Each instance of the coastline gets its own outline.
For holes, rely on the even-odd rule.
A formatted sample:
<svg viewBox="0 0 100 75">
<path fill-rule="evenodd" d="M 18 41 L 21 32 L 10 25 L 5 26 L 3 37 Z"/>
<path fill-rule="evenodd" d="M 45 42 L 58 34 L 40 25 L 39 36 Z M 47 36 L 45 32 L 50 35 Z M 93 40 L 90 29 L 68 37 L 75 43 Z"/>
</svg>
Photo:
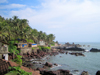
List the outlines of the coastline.
<svg viewBox="0 0 100 75">
<path fill-rule="evenodd" d="M 50 59 L 52 58 L 55 58 L 56 57 L 58 58 L 58 56 L 59 56 L 59 59 L 62 59 L 63 58 L 63 54 L 65 56 L 66 55 L 66 57 L 69 57 L 70 58 L 69 56 L 73 57 L 73 58 L 87 58 L 87 54 L 89 53 L 90 54 L 91 52 L 85 52 L 85 55 L 86 55 L 85 57 L 82 56 L 76 56 L 74 55 L 74 56 L 70 54 L 69 54 L 71 52 L 72 53 L 73 51 L 69 51 L 69 53 L 66 53 L 67 51 L 65 50 L 65 52 L 62 51 L 62 49 L 60 50 L 59 53 L 53 55 L 53 52 L 51 56 L 49 52 L 49 55 L 48 54 L 44 57 L 42 59 L 44 60 L 47 60 L 48 61 L 48 60 L 51 61 Z M 46 69 L 44 69 L 45 70 L 47 71 L 48 70 L 48 73 L 49 71 L 56 71 L 59 70 L 59 68 L 62 68 L 64 65 L 61 65 L 61 64 L 57 63 L 58 64 L 58 66 L 53 66 L 53 67 L 49 68 L 46 67 Z M 80 70 L 77 69 L 74 69 L 75 70 L 67 69 L 67 70 L 70 70 L 70 73 L 73 74 L 73 75 L 76 74 L 76 75 L 80 75 L 83 71 L 86 71 L 87 72 L 86 69 L 80 71 Z M 39 64 L 41 66 L 40 69 L 39 69 L 39 66 L 38 69 L 41 72 L 41 70 L 40 69 L 43 69 L 43 67 L 45 63 L 42 64 L 42 63 L 39 62 L 39 63 L 36 63 L 36 67 Z M 55 63 L 53 61 L 51 62 L 53 64 Z M 96 70 L 95 75 L 98 70 Z M 88 72 L 91 75 L 92 75 L 90 72 Z M 84 52 L 82 52 L 84 54 Z M 61 55 L 60 57 L 59 55 Z M 49 57 L 49 59 L 47 59 Z M 43 65 L 42 67 L 41 65 Z M 60 67 L 59 65 L 61 65 Z M 69 65 L 70 67 L 71 65 Z M 76 51 L 75 52 L 77 53 Z M 52 59 L 55 60 L 55 59 Z M 68 64 L 67 67 L 68 67 Z M 79 53 L 80 53 L 80 52 Z M 58 54 L 58 55 L 57 54 Z M 46 61 L 45 61 L 46 62 Z M 67 62 L 68 63 L 68 62 Z M 75 65 L 75 64 L 74 64 Z M 57 69 L 58 68 L 58 69 Z M 36 69 L 35 69 L 36 70 Z M 56 69 L 56 70 L 55 70 Z M 65 69 L 66 70 L 66 69 Z M 42 70 L 43 71 L 43 70 Z"/>
<path fill-rule="evenodd" d="M 56 67 L 63 66 L 61 64 L 54 65 L 53 63 L 51 63 L 52 64 L 52 67 L 45 66 L 45 63 L 48 62 L 48 59 L 50 59 L 50 57 L 54 56 L 55 57 L 56 55 L 59 55 L 59 54 L 66 54 L 67 55 L 68 52 L 67 51 L 64 51 L 61 49 L 61 50 L 59 50 L 59 51 L 57 50 L 57 52 L 52 51 L 51 53 L 47 53 L 46 55 L 47 55 L 41 58 L 42 61 L 37 61 L 37 62 L 34 61 L 35 62 L 31 61 L 31 63 L 30 66 L 27 67 L 30 67 L 31 66 L 31 68 L 33 68 L 34 70 L 39 70 L 41 72 L 41 70 L 40 70 L 42 68 L 43 70 L 42 71 L 46 70 L 47 71 L 48 70 L 48 73 L 49 71 L 55 71 L 55 70 L 51 70 Z M 34 68 L 34 67 L 32 67 L 32 64 L 34 64 L 34 66 L 36 65 L 37 67 Z M 60 52 L 58 53 L 58 52 Z M 61 58 L 61 57 L 60 57 Z M 33 59 L 32 59 L 33 60 Z M 37 59 L 38 60 L 38 59 Z M 59 69 L 58 69 L 59 70 Z M 57 70 L 56 70 L 57 71 Z M 69 73 L 70 73 L 70 72 Z"/>
</svg>

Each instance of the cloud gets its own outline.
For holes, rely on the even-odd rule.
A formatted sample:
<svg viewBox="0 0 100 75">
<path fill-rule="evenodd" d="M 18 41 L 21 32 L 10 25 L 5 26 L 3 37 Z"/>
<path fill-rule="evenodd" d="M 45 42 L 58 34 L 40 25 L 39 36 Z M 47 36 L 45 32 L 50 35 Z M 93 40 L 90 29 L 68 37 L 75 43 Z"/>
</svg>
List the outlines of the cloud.
<svg viewBox="0 0 100 75">
<path fill-rule="evenodd" d="M 11 4 L 7 5 L 2 5 L 1 4 L 0 9 L 9 9 L 18 8 L 22 8 L 26 6 L 27 5 L 17 4 Z"/>
<path fill-rule="evenodd" d="M 5 0 L 0 0 L 0 3 L 7 3 L 9 1 Z"/>
<path fill-rule="evenodd" d="M 65 38 L 69 41 L 100 41 L 98 40 L 93 40 L 95 35 L 99 37 L 95 37 L 95 39 L 96 39 L 100 38 L 99 34 L 100 30 L 100 12 L 100 1 L 94 0 L 82 0 L 84 1 L 76 0 L 44 0 L 42 1 L 40 6 L 35 6 L 39 8 L 35 8 L 33 5 L 33 8 L 27 6 L 26 8 L 17 10 L 13 10 L 10 12 L 10 16 L 16 15 L 20 17 L 21 18 L 25 18 L 29 20 L 29 24 L 32 28 L 36 28 L 36 29 L 44 31 L 48 33 L 54 32 L 52 33 L 55 34 L 57 38 L 57 40 L 63 41 L 66 41 Z M 24 7 L 23 4 L 21 7 Z M 64 38 L 64 39 L 61 40 L 61 38 Z M 16 5 L 15 7 L 17 7 Z M 17 6 L 19 7 L 21 6 Z M 92 36 L 93 38 L 91 38 Z M 90 38 L 92 39 L 89 39 Z"/>
</svg>

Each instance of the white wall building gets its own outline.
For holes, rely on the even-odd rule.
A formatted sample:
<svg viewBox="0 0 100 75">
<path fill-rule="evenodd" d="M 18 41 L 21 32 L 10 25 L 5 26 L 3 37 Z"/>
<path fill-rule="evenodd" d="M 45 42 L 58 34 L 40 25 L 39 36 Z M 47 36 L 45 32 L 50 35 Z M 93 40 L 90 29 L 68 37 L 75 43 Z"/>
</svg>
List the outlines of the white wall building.
<svg viewBox="0 0 100 75">
<path fill-rule="evenodd" d="M 8 45 L 1 42 L 0 43 L 0 59 L 3 59 L 8 60 Z"/>
<path fill-rule="evenodd" d="M 45 42 L 42 40 L 40 40 L 39 43 L 39 45 L 45 45 Z"/>
</svg>

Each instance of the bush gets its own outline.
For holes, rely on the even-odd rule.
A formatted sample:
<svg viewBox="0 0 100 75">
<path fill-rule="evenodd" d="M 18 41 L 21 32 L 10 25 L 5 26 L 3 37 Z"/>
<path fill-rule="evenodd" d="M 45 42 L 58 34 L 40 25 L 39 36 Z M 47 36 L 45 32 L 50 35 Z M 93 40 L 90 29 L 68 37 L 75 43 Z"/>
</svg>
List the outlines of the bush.
<svg viewBox="0 0 100 75">
<path fill-rule="evenodd" d="M 34 43 L 34 41 L 30 39 L 31 40 L 26 39 L 28 43 Z"/>
<path fill-rule="evenodd" d="M 50 51 L 51 47 L 39 46 L 38 46 L 40 50 L 49 49 Z"/>
<path fill-rule="evenodd" d="M 15 41 L 9 41 L 8 44 L 9 42 L 8 50 L 10 53 L 14 53 L 15 55 L 19 54 L 19 51 L 18 51 L 16 46 L 14 45 Z"/>
<path fill-rule="evenodd" d="M 42 49 L 52 49 L 49 47 L 42 47 Z"/>
<path fill-rule="evenodd" d="M 36 49 L 32 47 L 33 50 Z"/>
<path fill-rule="evenodd" d="M 13 61 L 20 65 L 21 67 L 22 63 L 22 58 L 21 60 L 22 56 L 18 55 L 17 55 L 15 59 Z"/>
<path fill-rule="evenodd" d="M 38 46 L 41 51 L 42 49 L 42 47 L 40 46 Z"/>
</svg>

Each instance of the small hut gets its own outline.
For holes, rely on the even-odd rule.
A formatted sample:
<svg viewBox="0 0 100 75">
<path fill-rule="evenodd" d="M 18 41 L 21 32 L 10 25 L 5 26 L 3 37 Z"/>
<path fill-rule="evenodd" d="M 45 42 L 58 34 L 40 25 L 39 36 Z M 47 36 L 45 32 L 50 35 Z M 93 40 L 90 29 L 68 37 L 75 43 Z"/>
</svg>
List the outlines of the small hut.
<svg viewBox="0 0 100 75">
<path fill-rule="evenodd" d="M 16 44 L 17 48 L 27 48 L 28 46 L 28 44 L 26 43 L 16 43 L 15 46 Z"/>
<path fill-rule="evenodd" d="M 31 43 L 27 44 L 30 46 L 28 47 L 37 47 L 37 44 Z"/>
</svg>

